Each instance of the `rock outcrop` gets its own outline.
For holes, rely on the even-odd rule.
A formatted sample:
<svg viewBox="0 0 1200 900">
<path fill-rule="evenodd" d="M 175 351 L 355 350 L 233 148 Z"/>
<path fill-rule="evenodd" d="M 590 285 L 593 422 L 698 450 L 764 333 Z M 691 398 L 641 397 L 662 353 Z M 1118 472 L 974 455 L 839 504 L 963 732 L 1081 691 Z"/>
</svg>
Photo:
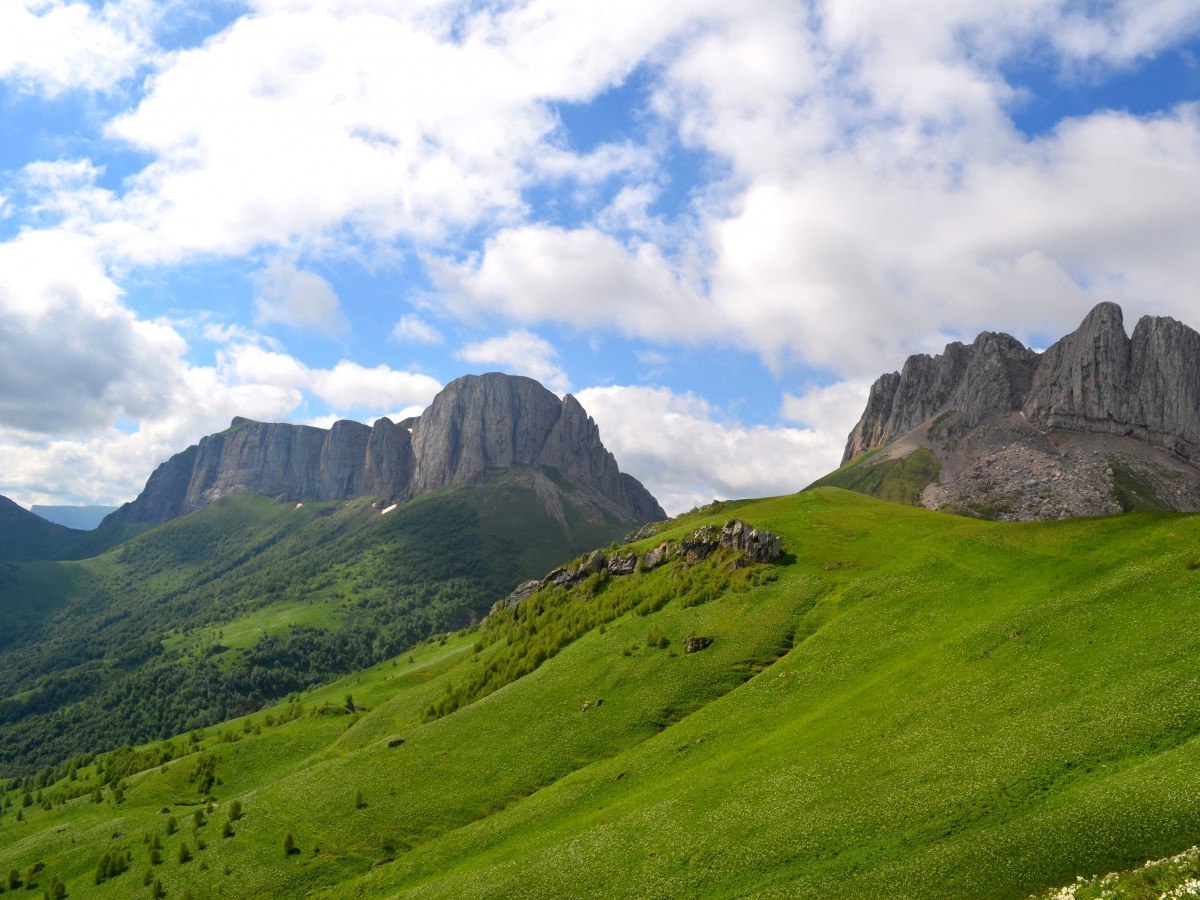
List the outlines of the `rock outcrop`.
<svg viewBox="0 0 1200 900">
<path fill-rule="evenodd" d="M 1146 316 L 1138 322 L 1131 337 L 1126 334 L 1120 306 L 1103 302 L 1092 310 L 1077 329 L 1039 355 L 1006 334 L 983 333 L 969 346 L 951 343 L 941 356 L 911 356 L 900 372 L 883 375 L 873 384 L 864 414 L 848 438 L 843 464 L 877 447 L 885 451 L 863 464 L 869 467 L 904 457 L 920 446 L 933 452 L 942 468 L 938 481 L 925 490 L 923 501 L 926 506 L 982 509 L 1009 518 L 1042 518 L 1121 511 L 1136 493 L 1146 505 L 1189 510 L 1200 506 L 1200 333 L 1171 318 Z"/>
<path fill-rule="evenodd" d="M 209 436 L 163 463 L 151 476 L 141 495 L 109 518 L 131 527 L 155 524 L 190 512 L 231 492 L 244 491 L 301 502 L 340 501 L 367 495 L 398 503 L 449 484 L 481 484 L 489 469 L 522 466 L 556 469 L 570 483 L 598 494 L 622 517 L 636 523 L 666 517 L 658 503 L 638 481 L 620 471 L 611 453 L 602 444 L 597 427 L 572 395 L 561 399 L 531 379 L 494 373 L 461 378 L 448 385 L 421 416 L 398 424 L 384 418 L 371 425 L 341 420 L 328 429 L 235 418 L 227 431 Z"/>
<path fill-rule="evenodd" d="M 554 569 L 542 578 L 522 583 L 497 606 L 514 607 L 543 589 L 553 587 L 572 588 L 592 575 L 607 571 L 610 576 L 623 577 L 642 571 L 649 571 L 677 559 L 689 564 L 698 562 L 720 551 L 732 551 L 741 564 L 774 562 L 782 553 L 779 537 L 771 532 L 754 528 L 739 520 L 730 520 L 720 529 L 713 525 L 700 526 L 677 541 L 665 540 L 640 556 L 631 549 L 616 551 L 610 556 L 597 549 L 571 564 Z"/>
</svg>

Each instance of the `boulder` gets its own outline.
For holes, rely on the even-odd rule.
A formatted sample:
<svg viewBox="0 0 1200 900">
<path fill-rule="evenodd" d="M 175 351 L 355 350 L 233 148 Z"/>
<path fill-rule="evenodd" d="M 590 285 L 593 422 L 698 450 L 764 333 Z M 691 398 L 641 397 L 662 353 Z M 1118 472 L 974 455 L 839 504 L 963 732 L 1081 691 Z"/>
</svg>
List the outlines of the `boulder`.
<svg viewBox="0 0 1200 900">
<path fill-rule="evenodd" d="M 521 602 L 531 596 L 543 586 L 542 581 L 536 580 L 531 580 L 521 584 L 502 601 L 503 607 L 510 608 L 517 606 Z"/>
<path fill-rule="evenodd" d="M 780 538 L 769 531 L 755 529 L 740 520 L 731 520 L 722 528 L 720 542 L 721 547 L 744 552 L 751 561 L 763 563 L 771 562 L 779 558 L 781 551 Z"/>
<path fill-rule="evenodd" d="M 683 641 L 683 646 L 685 654 L 689 654 L 702 651 L 710 646 L 713 642 L 713 638 L 706 636 L 700 636 L 693 633 L 687 635 Z"/>
<path fill-rule="evenodd" d="M 627 551 L 615 553 L 607 559 L 607 565 L 610 575 L 617 576 L 626 576 L 631 575 L 636 571 L 637 561 L 637 555 L 632 551 Z"/>
<path fill-rule="evenodd" d="M 644 570 L 649 571 L 656 568 L 669 560 L 669 555 L 670 547 L 669 542 L 663 541 L 653 549 L 649 551 L 643 556 L 642 563 Z"/>
</svg>

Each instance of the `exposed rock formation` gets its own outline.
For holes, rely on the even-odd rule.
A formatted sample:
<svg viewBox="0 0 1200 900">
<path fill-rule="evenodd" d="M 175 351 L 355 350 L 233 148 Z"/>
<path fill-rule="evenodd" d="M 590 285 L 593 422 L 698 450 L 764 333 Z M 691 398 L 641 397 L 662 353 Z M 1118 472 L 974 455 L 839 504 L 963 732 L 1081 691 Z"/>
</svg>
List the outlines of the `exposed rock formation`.
<svg viewBox="0 0 1200 900">
<path fill-rule="evenodd" d="M 1125 333 L 1121 308 L 1104 302 L 1093 309 L 1078 328 L 1039 355 L 1006 334 L 983 333 L 969 347 L 951 343 L 941 356 L 911 356 L 900 373 L 885 374 L 873 384 L 865 412 L 848 439 L 843 464 L 874 448 L 886 448 L 862 466 L 885 465 L 923 447 L 936 455 L 942 471 L 921 498 L 925 506 L 974 510 L 1004 518 L 1044 518 L 1113 512 L 1132 507 L 1200 509 L 1200 334 L 1172 318 L 1146 316 L 1139 321 L 1131 338 Z"/>
<path fill-rule="evenodd" d="M 162 464 L 151 476 L 142 494 L 110 517 L 124 524 L 138 526 L 161 522 L 192 511 L 231 492 L 244 491 L 296 501 L 338 501 L 370 495 L 399 502 L 449 484 L 479 484 L 489 469 L 525 466 L 555 468 L 572 484 L 600 494 L 620 517 L 639 522 L 665 517 L 664 511 L 640 483 L 619 471 L 616 461 L 601 443 L 598 428 L 572 396 L 560 399 L 532 379 L 493 373 L 460 378 L 447 386 L 420 417 L 397 424 L 383 418 L 372 426 L 341 420 L 327 430 L 308 426 L 261 423 L 238 417 L 226 431 L 208 437 Z"/>
<path fill-rule="evenodd" d="M 623 577 L 638 572 L 639 562 L 642 571 L 650 571 L 672 560 L 680 559 L 687 563 L 695 563 L 721 550 L 734 551 L 742 562 L 766 563 L 775 561 L 781 554 L 780 538 L 769 531 L 756 529 L 739 520 L 730 520 L 720 530 L 712 525 L 701 526 L 677 541 L 665 540 L 639 557 L 634 550 L 615 551 L 610 557 L 598 549 L 575 562 L 555 569 L 542 578 L 522 583 L 498 605 L 512 608 L 547 587 L 571 588 L 591 575 L 606 571 L 610 576 Z"/>
</svg>

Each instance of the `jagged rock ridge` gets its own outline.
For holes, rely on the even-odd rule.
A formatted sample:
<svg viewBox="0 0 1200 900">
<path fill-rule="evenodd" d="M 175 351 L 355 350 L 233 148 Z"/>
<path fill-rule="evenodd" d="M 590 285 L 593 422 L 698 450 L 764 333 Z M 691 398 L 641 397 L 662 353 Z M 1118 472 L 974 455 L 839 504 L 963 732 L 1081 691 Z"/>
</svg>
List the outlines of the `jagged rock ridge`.
<svg viewBox="0 0 1200 900">
<path fill-rule="evenodd" d="M 1131 337 L 1126 334 L 1119 305 L 1101 302 L 1075 330 L 1040 355 L 1006 334 L 982 333 L 970 346 L 952 342 L 940 356 L 910 356 L 900 372 L 883 375 L 873 384 L 864 414 L 848 437 L 843 465 L 871 450 L 884 448 L 863 465 L 872 466 L 904 458 L 920 446 L 933 452 L 941 469 L 936 482 L 925 489 L 920 502 L 929 507 L 984 508 L 1002 518 L 1036 518 L 1115 512 L 1130 506 L 1126 482 L 1133 482 L 1146 504 L 1173 509 L 1200 509 L 1200 333 L 1170 317 L 1142 317 Z"/>
<path fill-rule="evenodd" d="M 459 378 L 445 387 L 420 417 L 397 424 L 383 417 L 372 426 L 341 420 L 328 429 L 235 418 L 228 430 L 209 436 L 163 463 L 151 476 L 140 496 L 109 518 L 134 527 L 158 523 L 192 511 L 231 492 L 244 491 L 301 502 L 340 501 L 367 495 L 399 503 L 449 484 L 478 484 L 490 469 L 526 466 L 556 469 L 574 486 L 592 492 L 622 518 L 641 522 L 666 517 L 658 503 L 637 480 L 620 472 L 614 457 L 601 443 L 598 429 L 574 397 L 559 398 L 532 379 L 493 373 Z"/>
</svg>

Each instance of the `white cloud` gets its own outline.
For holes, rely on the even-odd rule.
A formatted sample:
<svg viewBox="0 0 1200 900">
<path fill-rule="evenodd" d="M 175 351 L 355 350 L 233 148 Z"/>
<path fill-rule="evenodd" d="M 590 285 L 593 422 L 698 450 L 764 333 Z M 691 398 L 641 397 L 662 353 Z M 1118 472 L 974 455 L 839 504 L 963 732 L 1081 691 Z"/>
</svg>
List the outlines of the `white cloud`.
<svg viewBox="0 0 1200 900">
<path fill-rule="evenodd" d="M 155 4 L 147 0 L 122 0 L 97 7 L 84 2 L 65 2 L 61 0 L 8 0 L 0 5 L 0 80 L 11 80 L 24 89 L 53 96 L 70 89 L 105 90 L 134 73 L 152 47 L 151 29 L 158 15 Z"/>
<path fill-rule="evenodd" d="M 767 496 L 796 492 L 837 466 L 845 439 L 824 431 L 786 427 L 750 426 L 723 420 L 706 400 L 689 393 L 680 395 L 666 388 L 614 386 L 584 389 L 576 397 L 598 424 L 605 445 L 613 453 L 622 469 L 640 479 L 671 515 L 712 500 Z"/>
<path fill-rule="evenodd" d="M 265 385 L 287 391 L 308 393 L 328 403 L 339 417 L 359 410 L 381 414 L 387 410 L 418 405 L 423 409 L 442 387 L 437 380 L 427 375 L 396 370 L 382 365 L 369 368 L 344 359 L 329 369 L 312 369 L 290 355 L 251 344 L 235 344 L 220 352 L 218 369 L 230 382 Z"/>
<path fill-rule="evenodd" d="M 827 386 L 812 388 L 802 394 L 784 393 L 780 415 L 786 420 L 835 438 L 840 436 L 844 441 L 858 421 L 866 405 L 871 383 L 865 380 L 838 382 Z"/>
<path fill-rule="evenodd" d="M 443 337 L 437 329 L 418 316 L 407 313 L 398 320 L 392 331 L 393 338 L 399 341 L 432 344 L 438 344 L 443 341 Z"/>
<path fill-rule="evenodd" d="M 124 194 L 120 214 L 103 220 L 99 233 L 124 255 L 149 263 L 204 252 L 239 253 L 263 244 L 304 243 L 309 250 L 353 240 L 439 242 L 477 224 L 516 221 L 526 212 L 523 188 L 543 180 L 589 184 L 616 173 L 645 170 L 654 155 L 625 141 L 606 144 L 580 155 L 567 150 L 551 102 L 585 100 L 620 81 L 662 42 L 695 24 L 697 13 L 720 5 L 713 0 L 696 0 L 674 7 L 619 0 L 592 11 L 568 0 L 534 1 L 467 14 L 458 4 L 256 3 L 252 12 L 200 46 L 166 59 L 139 105 L 111 123 L 109 135 L 155 157 Z"/>
<path fill-rule="evenodd" d="M 534 225 L 502 230 L 486 242 L 483 253 L 459 264 L 447 262 L 434 263 L 434 280 L 448 307 L 466 317 L 485 313 L 498 314 L 525 324 L 553 319 L 584 328 L 600 326 L 628 335 L 638 335 L 665 341 L 700 335 L 710 337 L 721 329 L 700 293 L 688 286 L 652 243 L 641 243 L 629 249 L 616 239 L 593 228 L 566 229 L 550 226 Z"/>
<path fill-rule="evenodd" d="M 338 410 L 387 410 L 403 405 L 407 406 L 418 405 L 423 409 L 441 388 L 441 384 L 430 376 L 394 370 L 382 365 L 370 368 L 343 359 L 331 369 L 314 373 L 311 390 L 316 395 Z"/>
<path fill-rule="evenodd" d="M 87 432 L 101 427 L 121 415 L 133 418 L 161 414 L 170 402 L 175 373 L 186 345 L 172 329 L 160 323 L 139 320 L 119 303 L 120 291 L 92 254 L 88 243 L 69 233 L 30 231 L 0 245 L 0 334 L 4 334 L 4 351 L 0 356 L 0 420 L 6 427 L 44 435 L 64 431 Z"/>
<path fill-rule="evenodd" d="M 330 333 L 344 331 L 348 324 L 342 312 L 339 300 L 330 283 L 315 273 L 297 268 L 294 260 L 275 255 L 252 279 L 256 289 L 254 304 L 256 321 L 260 324 L 277 322 L 298 328 L 308 328 Z"/>
<path fill-rule="evenodd" d="M 528 376 L 540 382 L 554 392 L 561 394 L 569 389 L 569 378 L 558 362 L 558 353 L 551 344 L 529 331 L 516 330 L 503 335 L 483 340 L 463 347 L 456 355 L 466 362 L 488 366 L 498 366 L 510 373 Z"/>
</svg>

